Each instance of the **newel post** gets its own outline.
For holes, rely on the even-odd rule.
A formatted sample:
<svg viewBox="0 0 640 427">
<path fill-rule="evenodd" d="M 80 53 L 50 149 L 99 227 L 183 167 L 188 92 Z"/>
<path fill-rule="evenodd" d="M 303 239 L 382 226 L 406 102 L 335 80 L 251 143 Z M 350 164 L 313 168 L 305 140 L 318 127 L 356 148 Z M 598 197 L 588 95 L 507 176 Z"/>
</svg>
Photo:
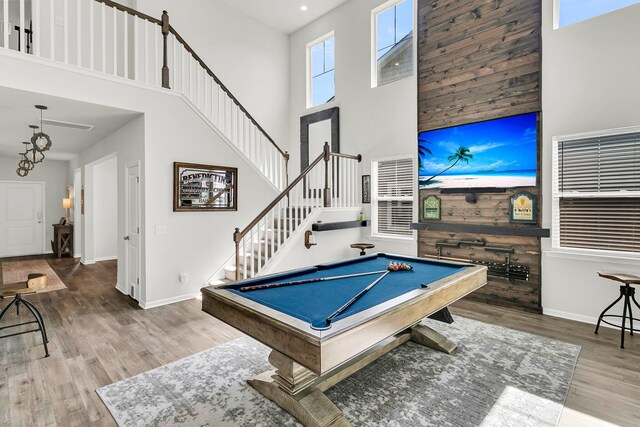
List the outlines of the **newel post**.
<svg viewBox="0 0 640 427">
<path fill-rule="evenodd" d="M 239 228 L 235 228 L 234 234 L 233 235 L 233 239 L 235 243 L 235 280 L 238 281 L 240 280 L 240 251 L 239 244 L 241 239 L 240 236 L 240 232 Z"/>
<path fill-rule="evenodd" d="M 163 11 L 162 17 L 161 21 L 162 21 L 163 48 L 163 56 L 162 79 L 162 87 L 165 88 L 170 89 L 169 79 L 168 56 L 168 45 L 167 38 L 170 31 L 169 18 L 167 11 Z"/>
<path fill-rule="evenodd" d="M 323 159 L 325 163 L 325 175 L 324 182 L 325 180 L 324 191 L 324 207 L 331 207 L 331 190 L 329 187 L 329 172 L 330 150 L 329 143 L 326 141 L 323 150 Z"/>
</svg>

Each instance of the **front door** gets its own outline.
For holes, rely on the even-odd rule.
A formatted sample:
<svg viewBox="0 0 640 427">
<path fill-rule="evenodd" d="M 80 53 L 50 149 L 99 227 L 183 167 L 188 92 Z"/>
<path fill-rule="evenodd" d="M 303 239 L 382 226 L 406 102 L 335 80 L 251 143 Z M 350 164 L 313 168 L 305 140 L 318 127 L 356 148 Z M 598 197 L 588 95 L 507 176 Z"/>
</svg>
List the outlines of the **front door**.
<svg viewBox="0 0 640 427">
<path fill-rule="evenodd" d="M 128 166 L 125 171 L 126 191 L 126 234 L 124 238 L 126 242 L 126 264 L 125 268 L 127 287 L 127 293 L 134 299 L 139 300 L 140 296 L 140 195 L 140 168 L 139 164 Z"/>
<path fill-rule="evenodd" d="M 0 257 L 7 257 L 39 254 L 43 254 L 44 232 L 43 224 L 44 216 L 43 205 L 44 187 L 43 183 L 19 182 L 0 182 Z"/>
</svg>

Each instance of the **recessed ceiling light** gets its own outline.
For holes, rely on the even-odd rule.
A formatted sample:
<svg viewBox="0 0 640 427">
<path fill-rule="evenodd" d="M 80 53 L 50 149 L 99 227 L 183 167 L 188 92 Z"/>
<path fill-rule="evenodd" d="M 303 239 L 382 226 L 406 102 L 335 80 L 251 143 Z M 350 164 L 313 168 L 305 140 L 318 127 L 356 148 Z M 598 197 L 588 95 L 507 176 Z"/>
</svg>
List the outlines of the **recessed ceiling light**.
<svg viewBox="0 0 640 427">
<path fill-rule="evenodd" d="M 308 7 L 306 5 L 302 5 L 301 7 L 300 5 L 300 10 L 303 11 L 303 12 L 308 10 Z"/>
</svg>

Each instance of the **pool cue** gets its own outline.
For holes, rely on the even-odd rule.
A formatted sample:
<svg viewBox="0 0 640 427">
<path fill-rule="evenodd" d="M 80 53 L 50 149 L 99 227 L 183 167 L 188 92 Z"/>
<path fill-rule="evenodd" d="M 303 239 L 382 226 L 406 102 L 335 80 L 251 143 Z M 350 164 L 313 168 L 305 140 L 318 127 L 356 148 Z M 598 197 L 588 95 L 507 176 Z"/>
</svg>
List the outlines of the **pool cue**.
<svg viewBox="0 0 640 427">
<path fill-rule="evenodd" d="M 378 283 L 392 271 L 386 270 L 382 275 L 369 285 L 361 291 L 345 304 L 330 315 L 326 319 L 326 323 L 330 324 L 333 319 L 334 318 L 339 315 L 347 309 L 352 305 L 366 293 Z"/>
<path fill-rule="evenodd" d="M 238 289 L 241 292 L 245 292 L 249 291 L 275 288 L 317 282 L 327 281 L 347 278 L 370 275 L 383 273 L 388 270 L 382 270 L 380 271 L 376 271 L 361 273 L 357 273 L 345 275 L 327 277 L 323 278 L 317 278 L 305 279 L 294 281 L 266 284 L 245 286 Z"/>
</svg>

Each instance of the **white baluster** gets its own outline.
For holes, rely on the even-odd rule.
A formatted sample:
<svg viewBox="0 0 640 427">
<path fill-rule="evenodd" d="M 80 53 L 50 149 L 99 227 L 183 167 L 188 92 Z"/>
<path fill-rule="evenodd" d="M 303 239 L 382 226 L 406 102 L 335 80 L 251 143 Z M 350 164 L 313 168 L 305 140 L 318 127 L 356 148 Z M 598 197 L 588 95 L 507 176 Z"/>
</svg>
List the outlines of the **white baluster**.
<svg viewBox="0 0 640 427">
<path fill-rule="evenodd" d="M 117 14 L 118 10 L 116 8 L 112 8 L 112 15 L 113 37 L 113 75 L 118 77 L 118 45 L 117 41 L 119 32 L 118 31 Z"/>
<path fill-rule="evenodd" d="M 77 13 L 76 21 L 77 19 L 76 26 L 76 44 L 77 58 L 76 62 L 79 67 L 83 66 L 82 65 L 82 9 L 81 5 L 82 1 L 76 0 L 76 15 Z M 35 36 L 38 37 L 37 46 L 39 45 L 39 39 L 38 35 Z M 39 25 L 36 25 L 36 28 L 39 29 Z M 35 0 L 38 2 L 40 0 Z M 39 30 L 37 34 L 39 34 Z"/>
<path fill-rule="evenodd" d="M 40 0 L 33 0 L 33 10 L 34 32 L 36 33 L 34 45 L 33 50 L 35 56 L 41 56 L 40 40 L 40 34 L 42 26 L 41 23 L 41 9 Z M 3 2 L 6 4 L 9 2 Z"/>
<path fill-rule="evenodd" d="M 215 124 L 219 123 L 219 86 L 211 76 L 212 84 L 212 104 L 211 121 Z"/>
<path fill-rule="evenodd" d="M 139 45 L 140 41 L 139 34 L 140 33 L 139 28 L 139 21 L 134 15 L 133 19 L 134 33 L 134 47 L 133 51 L 134 57 L 134 80 L 140 81 L 140 74 Z"/>
<path fill-rule="evenodd" d="M 156 86 L 161 86 L 161 70 L 162 68 L 161 49 L 159 45 L 159 41 L 161 33 L 158 25 L 151 23 L 152 31 L 154 35 L 154 71 L 154 80 Z"/>
<path fill-rule="evenodd" d="M 50 59 L 55 60 L 55 24 L 54 20 L 55 16 L 55 0 L 50 0 Z"/>
<path fill-rule="evenodd" d="M 63 7 L 64 21 L 64 60 L 65 64 L 69 64 L 69 25 L 70 21 L 69 19 L 68 4 L 68 0 L 64 0 Z"/>
<path fill-rule="evenodd" d="M 123 74 L 124 78 L 129 79 L 128 60 L 128 14 L 124 11 L 122 12 L 123 18 L 123 45 L 124 43 L 123 50 Z"/>
<path fill-rule="evenodd" d="M 3 3 L 3 47 L 7 49 L 9 48 L 9 11 L 8 6 L 9 2 L 8 0 L 4 0 Z"/>
<path fill-rule="evenodd" d="M 106 74 L 106 4 L 101 2 L 101 32 L 102 36 L 101 41 L 102 66 L 102 72 Z"/>
<path fill-rule="evenodd" d="M 149 71 L 150 73 L 149 60 L 149 48 L 148 21 L 144 20 L 142 22 L 144 30 L 144 40 L 143 44 L 144 56 L 144 69 L 145 67 L 144 76 L 144 82 L 148 84 L 150 83 L 150 78 Z"/>
<path fill-rule="evenodd" d="M 258 221 L 258 223 L 256 227 L 257 229 L 257 267 L 256 274 L 260 271 L 262 260 L 261 239 L 260 230 L 261 232 L 260 221 Z"/>
</svg>

